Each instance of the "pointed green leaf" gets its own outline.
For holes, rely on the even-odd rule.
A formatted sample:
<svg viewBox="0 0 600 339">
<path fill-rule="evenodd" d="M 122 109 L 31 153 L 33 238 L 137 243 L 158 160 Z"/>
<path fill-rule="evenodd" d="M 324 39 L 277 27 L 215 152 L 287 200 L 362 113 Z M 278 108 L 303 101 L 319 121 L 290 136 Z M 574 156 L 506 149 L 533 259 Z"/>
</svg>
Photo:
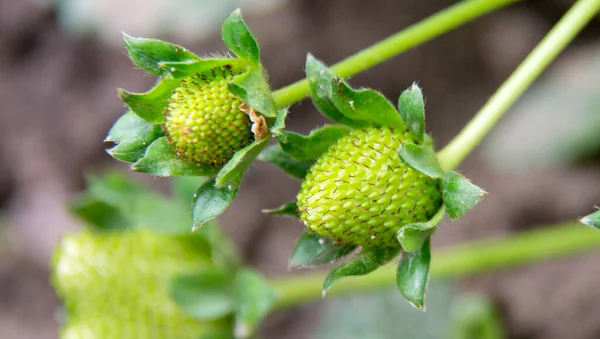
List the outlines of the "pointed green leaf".
<svg viewBox="0 0 600 339">
<path fill-rule="evenodd" d="M 402 254 L 397 271 L 397 285 L 401 293 L 408 302 L 417 309 L 425 311 L 425 297 L 426 289 L 429 278 L 430 254 L 430 242 L 428 239 L 418 251 L 411 253 L 406 252 Z"/>
<path fill-rule="evenodd" d="M 341 79 L 337 81 L 336 92 L 332 95 L 332 99 L 336 107 L 348 118 L 358 121 L 364 121 L 370 125 L 394 127 L 400 129 L 406 128 L 399 114 L 392 103 L 388 100 L 380 93 L 371 89 L 362 89 L 356 90 L 352 88 Z"/>
<path fill-rule="evenodd" d="M 290 268 L 303 268 L 332 263 L 344 257 L 352 252 L 357 247 L 353 245 L 338 245 L 328 238 L 320 236 L 316 234 L 312 234 L 305 230 L 297 242 L 294 250 L 290 258 L 288 266 Z"/>
<path fill-rule="evenodd" d="M 164 114 L 168 106 L 170 98 L 174 89 L 179 86 L 180 82 L 179 80 L 171 80 L 161 79 L 156 85 L 156 86 L 146 93 L 131 93 L 121 89 L 118 90 L 119 97 L 129 108 L 133 112 L 146 121 L 153 123 L 161 123 L 167 120 Z"/>
<path fill-rule="evenodd" d="M 401 248 L 383 248 L 379 249 L 363 248 L 362 251 L 349 261 L 333 268 L 328 274 L 323 285 L 322 294 L 325 295 L 335 282 L 341 278 L 348 276 L 356 276 L 368 274 L 393 259 L 397 255 Z"/>
<path fill-rule="evenodd" d="M 257 69 L 239 75 L 233 78 L 232 82 L 228 86 L 229 91 L 238 96 L 246 103 L 265 117 L 270 118 L 275 118 L 277 115 L 277 109 L 268 84 L 261 70 Z"/>
<path fill-rule="evenodd" d="M 204 59 L 181 62 L 164 62 L 160 63 L 161 71 L 170 78 L 181 78 L 190 76 L 196 74 L 202 73 L 211 74 L 209 72 L 214 69 L 224 67 L 231 69 L 235 72 L 242 72 L 247 64 L 247 62 L 241 59 L 233 58 L 224 58 L 220 59 Z"/>
<path fill-rule="evenodd" d="M 230 237 L 213 221 L 204 224 L 200 229 L 193 233 L 206 239 L 210 245 L 211 249 L 211 261 L 215 266 L 225 268 L 234 268 L 238 266 L 238 261 L 236 249 Z M 188 233 L 191 228 L 192 222 L 191 214 L 192 208 L 191 202 L 199 187 L 210 179 L 206 177 L 177 176 L 171 178 L 172 184 L 172 194 L 183 210 L 180 214 L 186 216 L 186 230 Z"/>
<path fill-rule="evenodd" d="M 114 142 L 118 144 L 107 151 L 110 155 L 119 160 L 132 163 L 143 157 L 146 150 L 151 143 L 158 138 L 164 135 L 161 125 L 150 123 L 142 119 L 132 112 L 128 112 L 121 116 L 113 126 L 106 137 L 105 142 Z"/>
<path fill-rule="evenodd" d="M 439 163 L 435 152 L 431 144 L 415 145 L 414 143 L 406 142 L 401 145 L 397 152 L 401 159 L 411 167 L 416 170 L 432 178 L 441 178 L 445 175 Z"/>
<path fill-rule="evenodd" d="M 222 26 L 222 38 L 226 46 L 239 57 L 242 58 L 247 59 L 257 65 L 260 63 L 260 55 L 258 43 L 243 20 L 239 9 L 236 9 L 225 21 Z"/>
<path fill-rule="evenodd" d="M 199 59 L 196 55 L 190 52 L 186 49 L 180 46 L 159 40 L 153 39 L 135 38 L 123 33 L 126 48 L 133 63 L 147 72 L 157 75 L 161 75 L 162 71 L 160 67 L 160 63 L 165 62 L 181 62 L 197 60 Z"/>
<path fill-rule="evenodd" d="M 156 140 L 148 147 L 144 156 L 139 161 L 132 165 L 132 170 L 153 175 L 165 177 L 182 175 L 185 176 L 210 176 L 216 174 L 218 169 L 208 165 L 196 165 L 182 159 L 178 156 L 173 148 L 167 141 L 165 137 L 161 137 Z"/>
<path fill-rule="evenodd" d="M 580 218 L 580 222 L 586 225 L 593 227 L 597 229 L 600 229 L 600 211 L 597 211 L 593 213 L 581 219 Z"/>
<path fill-rule="evenodd" d="M 256 141 L 242 149 L 237 151 L 233 156 L 222 168 L 219 172 L 216 178 L 216 186 L 221 187 L 225 186 L 236 180 L 239 181 L 244 172 L 252 163 L 267 144 L 270 138 L 266 138 L 260 141 Z"/>
<path fill-rule="evenodd" d="M 258 159 L 264 161 L 269 162 L 281 168 L 283 171 L 292 176 L 299 179 L 303 179 L 306 175 L 312 164 L 308 161 L 299 161 L 291 157 L 281 149 L 281 145 L 277 144 L 263 150 L 259 155 Z"/>
<path fill-rule="evenodd" d="M 217 319 L 233 312 L 235 302 L 232 293 L 232 283 L 233 277 L 230 271 L 214 267 L 208 267 L 199 272 L 183 274 L 178 275 L 171 279 L 169 287 L 169 293 L 172 298 L 184 312 L 197 319 L 208 320 Z"/>
<path fill-rule="evenodd" d="M 197 230 L 204 224 L 222 214 L 229 206 L 235 197 L 239 188 L 241 181 L 241 177 L 238 178 L 225 187 L 216 187 L 214 180 L 206 181 L 198 190 L 192 203 L 193 232 Z"/>
<path fill-rule="evenodd" d="M 338 95 L 337 88 L 338 79 L 336 75 L 320 61 L 316 59 L 309 53 L 306 62 L 306 72 L 309 85 L 309 89 L 312 101 L 319 111 L 325 116 L 335 122 L 352 127 L 365 127 L 370 125 L 363 121 L 356 121 L 345 116 L 335 105 L 333 99 L 333 95 Z"/>
<path fill-rule="evenodd" d="M 423 142 L 424 138 L 425 122 L 424 100 L 423 97 L 422 92 L 418 85 L 415 82 L 410 88 L 406 90 L 400 95 L 398 107 L 400 115 L 405 124 L 407 125 L 414 139 L 419 143 Z"/>
<path fill-rule="evenodd" d="M 443 217 L 444 213 L 444 209 L 442 206 L 431 219 L 426 222 L 411 223 L 402 226 L 397 233 L 397 238 L 405 252 L 415 252 L 421 248 L 424 243 L 430 236 Z"/>
<path fill-rule="evenodd" d="M 294 218 L 299 218 L 300 216 L 298 208 L 296 202 L 289 202 L 275 209 L 263 209 L 262 211 L 263 213 L 277 215 L 290 216 Z"/>
<path fill-rule="evenodd" d="M 446 173 L 446 174 L 442 182 L 443 202 L 447 213 L 453 220 L 458 218 L 473 208 L 487 194 L 484 190 L 473 184 L 466 178 L 459 174 L 453 171 Z"/>
<path fill-rule="evenodd" d="M 287 131 L 282 131 L 276 134 L 276 136 L 283 150 L 288 154 L 297 160 L 315 160 L 323 153 L 327 151 L 331 145 L 344 135 L 350 132 L 350 128 L 342 125 L 326 125 L 324 127 L 314 130 L 307 136 Z"/>
<path fill-rule="evenodd" d="M 276 298 L 274 291 L 265 279 L 257 271 L 247 268 L 239 270 L 236 275 L 234 284 L 235 286 L 235 333 L 237 338 L 249 338 L 263 319 L 267 316 L 275 304 Z"/>
</svg>

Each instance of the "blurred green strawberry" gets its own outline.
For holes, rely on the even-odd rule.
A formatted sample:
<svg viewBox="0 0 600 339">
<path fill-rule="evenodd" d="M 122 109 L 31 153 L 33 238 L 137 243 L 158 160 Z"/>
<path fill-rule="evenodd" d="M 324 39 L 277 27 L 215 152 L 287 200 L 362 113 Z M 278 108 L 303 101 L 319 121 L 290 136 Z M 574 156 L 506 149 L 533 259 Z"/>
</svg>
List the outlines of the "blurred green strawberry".
<svg viewBox="0 0 600 339">
<path fill-rule="evenodd" d="M 79 233 L 67 235 L 61 242 L 53 256 L 52 282 L 59 296 L 63 299 L 67 312 L 67 318 L 62 330 L 62 338 L 69 339 L 76 338 L 80 339 L 111 338 L 127 339 L 158 338 L 200 338 L 202 334 L 212 329 L 216 325 L 208 322 L 200 322 L 184 314 L 169 296 L 167 291 L 169 279 L 176 273 L 196 271 L 210 264 L 205 248 L 198 237 L 157 234 L 145 231 L 111 232 L 100 232 L 84 231 Z"/>
</svg>

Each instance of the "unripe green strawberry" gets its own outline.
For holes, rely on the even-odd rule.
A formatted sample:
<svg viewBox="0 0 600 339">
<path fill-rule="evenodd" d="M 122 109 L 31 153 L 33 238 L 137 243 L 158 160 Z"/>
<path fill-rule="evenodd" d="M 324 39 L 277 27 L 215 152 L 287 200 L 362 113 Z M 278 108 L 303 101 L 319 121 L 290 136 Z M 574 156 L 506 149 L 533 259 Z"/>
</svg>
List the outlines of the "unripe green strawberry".
<svg viewBox="0 0 600 339">
<path fill-rule="evenodd" d="M 184 314 L 167 294 L 168 281 L 176 272 L 195 272 L 209 264 L 205 254 L 198 248 L 198 243 L 189 237 L 157 234 L 143 231 L 100 233 L 84 231 L 80 233 L 68 235 L 62 240 L 54 255 L 52 281 L 58 294 L 64 301 L 67 311 L 66 323 L 63 327 L 61 338 L 67 339 L 146 338 L 196 338 L 210 327 L 211 323 L 202 323 Z"/>
<path fill-rule="evenodd" d="M 396 152 L 403 142 L 412 140 L 408 131 L 400 131 L 386 127 L 382 128 L 371 127 L 364 129 L 355 129 L 332 145 L 312 166 L 304 180 L 297 198 L 301 219 L 310 231 L 329 238 L 341 244 L 350 244 L 374 248 L 399 246 L 396 235 L 399 228 L 408 223 L 427 221 L 435 214 L 442 204 L 439 181 L 412 169 L 402 161 Z"/>
<path fill-rule="evenodd" d="M 234 75 L 228 68 L 214 69 L 207 74 L 197 74 L 182 80 L 181 85 L 174 90 L 165 113 L 167 140 L 173 144 L 179 156 L 199 165 L 206 164 L 214 166 L 221 166 L 229 160 L 236 151 L 250 144 L 253 140 L 254 136 L 250 128 L 251 122 L 248 115 L 240 109 L 244 103 L 237 97 L 228 91 L 227 85 Z"/>
</svg>

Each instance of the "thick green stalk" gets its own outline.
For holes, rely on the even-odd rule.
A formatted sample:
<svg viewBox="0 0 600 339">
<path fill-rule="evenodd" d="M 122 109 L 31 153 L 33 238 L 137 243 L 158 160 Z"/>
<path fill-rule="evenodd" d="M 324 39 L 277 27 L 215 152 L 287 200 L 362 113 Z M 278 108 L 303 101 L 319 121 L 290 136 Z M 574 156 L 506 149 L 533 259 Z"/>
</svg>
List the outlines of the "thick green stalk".
<svg viewBox="0 0 600 339">
<path fill-rule="evenodd" d="M 336 64 L 332 68 L 340 77 L 347 77 L 359 73 L 387 60 L 409 49 L 425 42 L 499 8 L 503 7 L 521 0 L 466 0 L 439 12 L 355 54 Z M 308 94 L 308 82 L 304 79 L 274 92 L 274 98 L 278 107 L 285 107 L 301 100 Z"/>
<path fill-rule="evenodd" d="M 579 0 L 562 18 L 488 101 L 475 116 L 453 140 L 443 149 L 439 152 L 438 157 L 440 163 L 445 170 L 455 169 L 464 159 L 479 143 L 482 139 L 502 116 L 560 53 L 575 37 L 583 28 L 600 10 L 600 0 Z"/>
<path fill-rule="evenodd" d="M 578 222 L 572 222 L 551 227 L 524 232 L 501 239 L 479 241 L 474 243 L 455 246 L 449 249 L 437 250 L 432 258 L 431 275 L 433 279 L 454 278 L 470 276 L 488 271 L 504 268 L 508 268 L 549 259 L 572 255 L 595 249 L 600 248 L 600 232 L 584 226 Z M 298 276 L 275 279 L 271 283 L 279 297 L 277 306 L 281 308 L 317 300 L 321 298 L 321 289 L 327 272 L 316 272 Z M 327 295 L 331 296 L 395 286 L 396 265 L 387 265 L 367 275 L 359 277 L 348 277 L 337 282 Z"/>
</svg>

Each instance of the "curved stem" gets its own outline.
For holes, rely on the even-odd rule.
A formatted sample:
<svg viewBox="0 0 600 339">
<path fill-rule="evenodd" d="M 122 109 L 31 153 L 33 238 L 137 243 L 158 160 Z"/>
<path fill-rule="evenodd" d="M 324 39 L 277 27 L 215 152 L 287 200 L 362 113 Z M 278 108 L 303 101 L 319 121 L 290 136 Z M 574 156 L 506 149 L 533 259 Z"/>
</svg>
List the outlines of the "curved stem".
<svg viewBox="0 0 600 339">
<path fill-rule="evenodd" d="M 436 251 L 431 264 L 431 276 L 435 279 L 465 277 L 488 271 L 512 267 L 554 258 L 580 253 L 594 249 L 600 248 L 600 232 L 591 228 L 585 227 L 578 222 L 571 222 L 551 227 L 524 232 L 501 239 L 486 240 Z M 277 307 L 281 308 L 321 299 L 321 288 L 327 272 L 317 272 L 299 276 L 280 278 L 270 281 L 279 297 Z M 337 282 L 328 293 L 326 297 L 395 286 L 396 265 L 387 265 L 367 275 L 358 277 L 348 277 Z"/>
<path fill-rule="evenodd" d="M 448 145 L 438 153 L 438 158 L 443 169 L 448 170 L 456 168 L 464 159 L 479 143 L 500 118 L 538 77 L 547 67 L 574 38 L 600 9 L 600 0 L 579 0 L 563 17 L 496 92 L 476 115 Z"/>
<path fill-rule="evenodd" d="M 403 52 L 488 13 L 521 0 L 466 0 L 439 12 L 355 54 L 332 66 L 333 71 L 343 78 L 359 73 L 387 60 Z M 308 94 L 308 82 L 304 79 L 274 92 L 273 96 L 278 107 L 285 107 L 301 100 Z"/>
</svg>

